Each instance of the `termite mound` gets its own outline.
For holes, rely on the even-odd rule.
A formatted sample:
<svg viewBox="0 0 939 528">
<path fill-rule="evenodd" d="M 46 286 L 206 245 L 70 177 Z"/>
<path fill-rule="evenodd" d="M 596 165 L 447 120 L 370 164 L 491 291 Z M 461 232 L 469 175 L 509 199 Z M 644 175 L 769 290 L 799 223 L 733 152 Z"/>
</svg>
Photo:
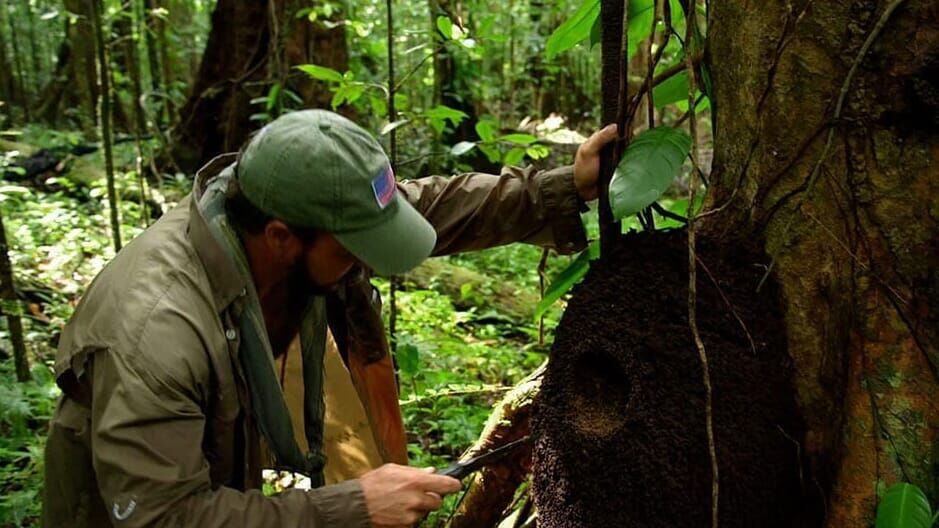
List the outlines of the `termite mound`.
<svg viewBox="0 0 939 528">
<path fill-rule="evenodd" d="M 535 440 L 533 492 L 539 513 L 539 527 L 706 527 L 710 525 L 711 474 L 705 423 L 705 395 L 700 362 L 688 324 L 688 260 L 686 232 L 675 230 L 623 235 L 610 256 L 594 263 L 583 282 L 577 286 L 558 329 L 532 423 Z M 699 330 L 708 354 L 713 396 L 713 415 L 720 474 L 720 526 L 725 527 L 770 527 L 815 526 L 820 524 L 815 488 L 806 472 L 802 447 L 803 428 L 789 382 L 790 365 L 782 319 L 772 282 L 755 292 L 768 259 L 745 244 L 711 244 L 702 239 L 698 244 L 697 313 Z"/>
</svg>

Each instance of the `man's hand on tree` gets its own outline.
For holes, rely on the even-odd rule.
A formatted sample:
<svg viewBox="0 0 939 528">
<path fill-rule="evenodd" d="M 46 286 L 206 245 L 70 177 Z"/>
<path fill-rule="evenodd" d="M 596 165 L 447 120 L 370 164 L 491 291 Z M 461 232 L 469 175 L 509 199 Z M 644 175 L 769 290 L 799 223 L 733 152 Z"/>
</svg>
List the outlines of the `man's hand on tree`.
<svg viewBox="0 0 939 528">
<path fill-rule="evenodd" d="M 574 181 L 578 194 L 584 202 L 598 198 L 598 188 L 597 184 L 599 173 L 600 158 L 599 153 L 602 148 L 617 138 L 617 125 L 611 124 L 593 134 L 579 147 L 575 156 L 574 169 Z"/>
<path fill-rule="evenodd" d="M 426 513 L 440 508 L 442 503 L 441 496 L 461 490 L 461 482 L 453 478 L 433 474 L 433 468 L 420 469 L 393 464 L 386 464 L 365 474 L 359 479 L 372 525 L 378 528 L 386 528 L 409 527 L 423 518 Z"/>
</svg>

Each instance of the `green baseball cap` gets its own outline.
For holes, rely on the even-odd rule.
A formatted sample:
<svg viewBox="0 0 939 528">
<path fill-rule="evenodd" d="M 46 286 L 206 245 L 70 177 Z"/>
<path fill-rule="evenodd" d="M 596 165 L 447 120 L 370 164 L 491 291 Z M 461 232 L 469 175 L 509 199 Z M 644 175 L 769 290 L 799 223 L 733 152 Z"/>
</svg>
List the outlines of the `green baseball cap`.
<svg viewBox="0 0 939 528">
<path fill-rule="evenodd" d="M 250 141 L 241 154 L 235 172 L 242 192 L 249 201 L 263 212 L 291 225 L 330 232 L 354 256 L 379 273 L 390 275 L 401 273 L 413 268 L 430 255 L 436 241 L 435 229 L 407 201 L 398 191 L 390 164 L 381 146 L 373 136 L 351 121 L 335 113 L 322 110 L 302 110 L 281 116 L 261 129 Z"/>
</svg>

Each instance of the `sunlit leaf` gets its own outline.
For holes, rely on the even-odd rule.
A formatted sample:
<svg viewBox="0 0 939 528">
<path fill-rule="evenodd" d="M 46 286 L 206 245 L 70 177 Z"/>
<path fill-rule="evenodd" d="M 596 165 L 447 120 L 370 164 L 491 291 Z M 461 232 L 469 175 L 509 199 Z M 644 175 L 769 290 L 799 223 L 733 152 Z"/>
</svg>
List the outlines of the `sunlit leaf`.
<svg viewBox="0 0 939 528">
<path fill-rule="evenodd" d="M 572 261 L 570 265 L 560 272 L 545 291 L 543 298 L 538 304 L 535 309 L 534 320 L 538 320 L 543 316 L 547 309 L 569 291 L 575 284 L 581 280 L 588 270 L 590 261 L 599 257 L 599 243 L 594 241 Z"/>
<path fill-rule="evenodd" d="M 451 21 L 449 17 L 445 16 L 438 16 L 436 20 L 436 26 L 439 31 L 447 40 L 451 40 L 454 38 L 454 34 L 453 30 L 454 26 Z"/>
<path fill-rule="evenodd" d="M 636 137 L 628 146 L 614 173 L 609 185 L 609 194 L 610 204 L 614 217 L 619 218 L 634 214 L 648 206 L 658 198 L 678 175 L 681 167 L 691 148 L 691 138 L 684 131 L 669 127 L 658 127 L 645 131 Z"/>
<path fill-rule="evenodd" d="M 876 528 L 929 528 L 933 522 L 930 505 L 923 491 L 917 486 L 907 483 L 899 483 L 890 487 L 886 492 L 878 505 L 875 524 Z"/>
<path fill-rule="evenodd" d="M 526 155 L 536 160 L 546 158 L 550 153 L 550 149 L 545 145 L 540 144 L 536 144 L 531 146 L 526 149 Z"/>
<path fill-rule="evenodd" d="M 331 82 L 340 82 L 344 79 L 341 73 L 333 69 L 327 67 L 310 64 L 294 66 L 314 79 Z"/>
<path fill-rule="evenodd" d="M 537 137 L 534 136 L 534 135 L 518 133 L 504 135 L 498 138 L 498 140 L 516 144 L 525 145 L 529 145 L 537 141 Z"/>
</svg>

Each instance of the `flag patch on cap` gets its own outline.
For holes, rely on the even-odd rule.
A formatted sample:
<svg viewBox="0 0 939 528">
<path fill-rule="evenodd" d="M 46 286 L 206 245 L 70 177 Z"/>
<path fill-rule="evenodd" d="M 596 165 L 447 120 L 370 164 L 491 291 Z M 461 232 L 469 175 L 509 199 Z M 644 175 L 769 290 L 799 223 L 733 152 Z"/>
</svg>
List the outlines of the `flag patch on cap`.
<svg viewBox="0 0 939 528">
<path fill-rule="evenodd" d="M 390 166 L 386 166 L 378 176 L 373 179 L 371 184 L 379 207 L 383 209 L 388 206 L 395 194 L 396 187 L 394 174 Z"/>
</svg>

